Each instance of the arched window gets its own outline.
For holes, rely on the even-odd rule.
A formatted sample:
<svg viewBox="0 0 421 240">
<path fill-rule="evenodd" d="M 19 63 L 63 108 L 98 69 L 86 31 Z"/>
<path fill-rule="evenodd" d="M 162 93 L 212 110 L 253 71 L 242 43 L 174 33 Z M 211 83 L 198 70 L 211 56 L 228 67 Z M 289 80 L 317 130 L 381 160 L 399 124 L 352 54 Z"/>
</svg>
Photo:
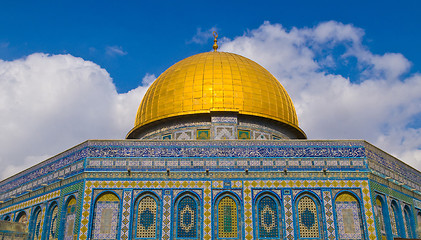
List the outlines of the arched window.
<svg viewBox="0 0 421 240">
<path fill-rule="evenodd" d="M 406 205 L 404 208 L 404 220 L 405 224 L 406 238 L 413 238 L 412 224 L 411 217 L 411 212 L 409 208 L 410 207 Z"/>
<path fill-rule="evenodd" d="M 339 239 L 365 239 L 364 237 L 363 224 L 360 205 L 356 197 L 349 193 L 340 193 L 337 197 L 335 201 L 335 209 L 338 227 L 339 231 L 338 230 Z"/>
<path fill-rule="evenodd" d="M 11 219 L 9 215 L 5 215 L 3 218 L 4 221 L 11 221 Z"/>
<path fill-rule="evenodd" d="M 28 219 L 25 211 L 21 211 L 17 216 L 15 221 L 20 223 L 24 223 L 26 224 Z"/>
<path fill-rule="evenodd" d="M 36 240 L 41 239 L 42 231 L 41 227 L 42 217 L 41 207 L 36 207 L 32 214 L 31 225 L 31 232 L 30 230 L 31 235 L 31 239 Z"/>
<path fill-rule="evenodd" d="M 158 231 L 157 213 L 159 212 L 159 205 L 156 196 L 148 194 L 141 196 L 138 200 L 135 208 L 134 221 L 135 224 L 133 228 L 133 233 L 134 239 L 158 239 L 159 236 Z"/>
<path fill-rule="evenodd" d="M 198 216 L 199 214 L 198 209 L 198 205 L 197 201 L 193 196 L 189 195 L 184 195 L 178 200 L 176 205 L 177 207 L 176 235 L 176 238 L 189 239 L 198 239 Z"/>
<path fill-rule="evenodd" d="M 53 203 L 50 207 L 47 214 L 46 225 L 45 230 L 46 228 L 46 240 L 52 240 L 57 238 L 56 230 L 57 226 L 58 208 L 57 204 L 55 203 Z"/>
<path fill-rule="evenodd" d="M 95 203 L 93 218 L 93 224 L 91 238 L 93 240 L 113 239 L 117 239 L 118 229 L 120 203 L 120 199 L 113 193 L 108 192 L 100 195 L 97 199 Z"/>
<path fill-rule="evenodd" d="M 376 210 L 375 214 L 380 228 L 381 236 L 382 234 L 382 239 L 386 239 L 386 233 L 384 216 L 383 207 L 382 202 L 383 202 L 381 198 L 378 196 L 376 199 L 375 212 Z"/>
<path fill-rule="evenodd" d="M 401 221 L 401 215 L 397 204 L 396 201 L 393 200 L 391 204 L 391 209 L 390 213 L 391 221 L 391 227 L 392 233 L 394 237 L 398 237 L 402 234 L 400 234 L 401 230 L 400 231 Z"/>
<path fill-rule="evenodd" d="M 419 213 L 418 211 L 417 218 L 417 228 L 418 236 L 420 239 L 421 235 L 421 210 Z"/>
<path fill-rule="evenodd" d="M 240 232 L 239 227 L 237 202 L 229 195 L 224 195 L 218 199 L 216 206 L 216 223 L 217 235 L 219 239 L 223 239 L 227 238 L 238 239 L 240 236 L 239 232 Z"/>
<path fill-rule="evenodd" d="M 309 238 L 316 239 L 322 239 L 323 235 L 322 225 L 318 224 L 323 222 L 321 218 L 320 211 L 320 206 L 317 200 L 314 200 L 314 198 L 308 195 L 303 195 L 305 196 L 300 197 L 296 206 L 299 221 L 298 222 L 299 237 L 303 239 Z"/>
<path fill-rule="evenodd" d="M 76 210 L 76 202 L 77 204 L 75 197 L 72 196 L 68 198 L 67 203 L 65 208 L 64 221 L 64 240 L 73 240 L 73 235 L 75 222 Z"/>
<path fill-rule="evenodd" d="M 278 210 L 279 206 L 278 201 L 269 195 L 265 194 L 257 199 L 256 209 L 257 215 L 257 221 L 258 239 L 276 238 L 280 238 L 279 229 L 279 215 Z"/>
</svg>

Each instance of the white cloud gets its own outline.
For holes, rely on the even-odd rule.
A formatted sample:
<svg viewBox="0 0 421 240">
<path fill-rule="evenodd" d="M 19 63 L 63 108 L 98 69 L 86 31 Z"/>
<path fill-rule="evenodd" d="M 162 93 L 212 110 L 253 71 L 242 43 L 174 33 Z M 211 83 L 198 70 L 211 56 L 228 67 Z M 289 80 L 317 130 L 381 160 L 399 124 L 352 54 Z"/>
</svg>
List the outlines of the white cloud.
<svg viewBox="0 0 421 240">
<path fill-rule="evenodd" d="M 213 27 L 211 28 L 204 31 L 203 32 L 201 28 L 197 28 L 197 32 L 196 33 L 189 42 L 189 43 L 193 43 L 202 44 L 207 43 L 207 41 L 211 38 L 213 38 L 213 32 L 218 30 L 217 29 L 216 27 Z"/>
<path fill-rule="evenodd" d="M 407 128 L 408 124 L 417 119 L 421 112 L 421 74 L 415 74 L 405 79 L 400 78 L 410 70 L 411 64 L 401 53 L 385 53 L 381 55 L 370 52 L 363 44 L 364 31 L 349 24 L 344 24 L 333 21 L 328 21 L 311 28 L 294 28 L 287 30 L 279 24 L 272 24 L 266 22 L 258 28 L 232 40 L 225 40 L 220 46 L 221 51 L 234 52 L 254 60 L 265 67 L 278 78 L 292 97 L 300 122 L 300 126 L 307 134 L 310 139 L 365 139 L 417 168 L 421 170 L 421 128 Z M 353 57 L 357 60 L 358 79 L 351 80 L 338 72 L 332 73 L 331 69 L 343 64 Z M 335 57 L 333 49 L 340 47 L 344 49 L 342 54 Z"/>
<path fill-rule="evenodd" d="M 134 120 L 138 106 L 148 86 L 141 86 L 126 93 L 118 94 L 112 80 L 107 72 L 94 63 L 69 55 L 49 55 L 37 53 L 24 58 L 12 61 L 0 61 L 0 146 L 0 165 L 5 167 L 0 172 L 0 179 L 11 175 L 39 162 L 87 139 L 95 139 L 108 138 L 123 139 L 125 134 L 133 127 Z M 146 76 L 150 84 L 151 76 Z"/>
<path fill-rule="evenodd" d="M 331 21 L 310 28 L 294 28 L 287 30 L 278 24 L 265 23 L 260 27 L 232 40 L 225 39 L 219 43 L 221 51 L 235 52 L 252 59 L 264 66 L 277 77 L 291 95 L 299 117 L 301 127 L 307 134 L 310 139 L 365 139 L 421 170 L 421 130 L 419 126 L 408 128 L 421 114 L 421 74 L 415 74 L 403 79 L 404 74 L 409 72 L 411 64 L 402 54 L 397 53 L 373 54 L 362 43 L 364 31 L 353 26 Z M 118 94 L 114 84 L 108 73 L 96 64 L 70 55 L 49 55 L 37 53 L 24 58 L 11 61 L 0 61 L 0 165 L 5 167 L 0 172 L 0 179 L 16 173 L 87 139 L 115 138 L 120 140 L 132 128 L 138 106 L 149 85 L 154 81 L 155 75 L 146 75 L 142 81 L 142 85 L 126 93 Z M 353 81 L 339 73 L 325 70 L 328 68 L 335 68 L 352 58 L 356 59 L 360 78 Z M 337 47 L 344 47 L 344 53 L 337 56 L 331 50 Z"/>
<path fill-rule="evenodd" d="M 119 55 L 117 56 L 122 56 L 127 54 L 127 52 L 123 50 L 124 49 L 120 46 L 107 46 L 105 50 L 106 50 L 106 54 L 110 56 L 114 56 Z"/>
</svg>

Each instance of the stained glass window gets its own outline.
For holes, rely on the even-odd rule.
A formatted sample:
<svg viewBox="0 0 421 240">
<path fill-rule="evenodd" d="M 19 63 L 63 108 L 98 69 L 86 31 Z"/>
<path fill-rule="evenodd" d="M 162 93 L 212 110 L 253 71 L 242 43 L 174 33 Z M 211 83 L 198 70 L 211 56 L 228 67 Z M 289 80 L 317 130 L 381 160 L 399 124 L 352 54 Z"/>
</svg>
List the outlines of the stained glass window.
<svg viewBox="0 0 421 240">
<path fill-rule="evenodd" d="M 361 211 L 360 205 L 357 199 L 352 195 L 348 193 L 342 193 L 336 198 L 335 203 L 335 207 L 337 220 L 337 224 L 339 231 L 338 230 L 339 235 L 339 239 L 355 240 L 360 239 L 364 239 L 364 234 L 362 222 Z"/>
<path fill-rule="evenodd" d="M 217 209 L 218 218 L 217 222 L 218 226 L 218 238 L 237 238 L 238 236 L 238 225 L 237 205 L 235 201 L 231 197 L 227 196 L 225 196 L 219 201 Z"/>
<path fill-rule="evenodd" d="M 47 231 L 48 231 L 47 234 L 46 240 L 51 240 L 57 238 L 56 229 L 57 225 L 58 209 L 57 205 L 55 203 L 50 209 L 49 213 L 48 213 Z"/>
<path fill-rule="evenodd" d="M 157 239 L 157 224 L 156 220 L 157 212 L 157 202 L 153 197 L 149 196 L 144 196 L 139 202 L 137 206 L 137 215 L 135 220 L 136 224 L 136 228 L 134 230 L 134 235 L 138 238 Z"/>
<path fill-rule="evenodd" d="M 119 217 L 119 211 L 120 199 L 113 193 L 105 193 L 100 196 L 96 201 L 94 211 L 93 224 L 92 235 L 92 239 L 96 240 L 117 239 L 117 233 Z"/>
<path fill-rule="evenodd" d="M 196 201 L 190 196 L 184 196 L 179 202 L 177 206 L 177 238 L 197 238 L 197 220 L 198 216 L 197 205 Z"/>
<path fill-rule="evenodd" d="M 278 215 L 278 206 L 274 199 L 268 196 L 265 196 L 258 200 L 258 226 L 259 238 L 279 238 L 279 231 L 278 222 L 279 224 Z"/>
<path fill-rule="evenodd" d="M 299 222 L 299 232 L 300 238 L 320 238 L 321 235 L 319 231 L 319 227 L 318 223 L 319 223 L 318 211 L 317 206 L 313 199 L 307 196 L 303 196 L 299 201 L 297 206 Z"/>
<path fill-rule="evenodd" d="M 70 197 L 70 201 L 69 199 L 66 209 L 65 216 L 65 223 L 64 240 L 73 240 L 74 225 L 75 221 L 76 209 L 76 200 L 74 197 Z"/>
</svg>

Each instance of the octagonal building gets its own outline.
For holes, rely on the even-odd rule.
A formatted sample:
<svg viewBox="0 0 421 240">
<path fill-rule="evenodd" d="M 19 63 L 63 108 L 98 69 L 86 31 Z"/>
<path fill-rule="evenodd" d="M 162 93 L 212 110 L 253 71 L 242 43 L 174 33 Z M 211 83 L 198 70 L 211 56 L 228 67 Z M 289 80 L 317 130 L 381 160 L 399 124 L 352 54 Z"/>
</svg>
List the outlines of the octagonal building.
<svg viewBox="0 0 421 240">
<path fill-rule="evenodd" d="M 0 220 L 26 224 L 26 235 L 21 235 L 21 239 L 63 240 L 148 239 L 182 240 L 199 239 L 231 240 L 244 239 L 336 239 L 349 240 L 366 239 L 421 238 L 421 173 L 415 169 L 363 140 L 307 140 L 304 131 L 300 129 L 294 105 L 286 90 L 272 74 L 254 61 L 233 53 L 211 51 L 186 58 L 173 65 L 158 77 L 148 90 L 140 104 L 133 127 L 124 140 L 88 140 L 22 172 L 0 182 Z M 13 232 L 0 230 L 0 239 L 11 239 Z"/>
</svg>

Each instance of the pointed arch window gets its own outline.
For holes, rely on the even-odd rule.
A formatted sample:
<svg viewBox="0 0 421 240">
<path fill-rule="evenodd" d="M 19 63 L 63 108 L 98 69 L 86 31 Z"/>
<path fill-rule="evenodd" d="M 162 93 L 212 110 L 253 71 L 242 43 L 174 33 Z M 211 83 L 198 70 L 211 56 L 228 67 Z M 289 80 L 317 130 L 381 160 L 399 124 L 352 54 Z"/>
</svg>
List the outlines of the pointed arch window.
<svg viewBox="0 0 421 240">
<path fill-rule="evenodd" d="M 378 222 L 380 226 L 380 230 L 382 237 L 382 239 L 386 239 L 386 233 L 384 216 L 382 199 L 378 196 L 376 199 L 375 212 L 376 210 L 375 214 Z"/>
<path fill-rule="evenodd" d="M 236 239 L 240 237 L 239 231 L 238 210 L 237 203 L 230 195 L 226 195 L 221 197 L 217 204 L 216 212 L 217 216 L 216 222 L 217 224 L 217 228 L 218 234 L 217 232 L 218 239 L 225 239 L 227 238 Z"/>
<path fill-rule="evenodd" d="M 421 211 L 419 211 L 417 215 L 417 228 L 418 236 L 421 237 Z"/>
<path fill-rule="evenodd" d="M 133 229 L 133 235 L 135 239 L 158 239 L 158 229 L 157 214 L 159 211 L 159 205 L 156 197 L 148 194 L 141 197 L 138 202 L 135 210 L 136 214 L 134 215 L 135 219 L 134 220 L 135 226 Z"/>
<path fill-rule="evenodd" d="M 405 206 L 404 209 L 404 218 L 406 234 L 406 238 L 413 238 L 412 225 L 411 217 L 411 213 L 410 210 L 408 206 Z"/>
<path fill-rule="evenodd" d="M 42 211 L 40 207 L 36 207 L 34 211 L 33 211 L 31 223 L 31 239 L 36 240 L 41 239 L 42 231 L 41 227 L 42 223 Z"/>
<path fill-rule="evenodd" d="M 23 223 L 27 224 L 27 219 L 28 219 L 25 211 L 21 211 L 21 213 L 20 211 L 16 218 L 16 222 Z"/>
<path fill-rule="evenodd" d="M 323 235 L 322 228 L 319 224 L 321 222 L 320 207 L 318 203 L 314 198 L 308 195 L 303 195 L 305 196 L 300 197 L 298 201 L 296 209 L 297 209 L 298 219 L 298 225 L 299 237 L 303 239 L 321 239 Z"/>
<path fill-rule="evenodd" d="M 73 235 L 75 222 L 76 210 L 76 198 L 72 196 L 68 198 L 67 204 L 65 209 L 64 220 L 64 240 L 73 240 Z"/>
<path fill-rule="evenodd" d="M 177 203 L 177 216 L 176 237 L 186 239 L 198 239 L 198 232 L 197 228 L 198 224 L 198 205 L 196 199 L 189 195 L 187 195 L 182 197 Z"/>
<path fill-rule="evenodd" d="M 52 240 L 57 238 L 57 234 L 56 232 L 57 226 L 58 208 L 57 204 L 55 203 L 53 203 L 50 208 L 47 214 L 46 231 L 46 240 Z"/>
<path fill-rule="evenodd" d="M 120 199 L 114 193 L 108 192 L 100 195 L 97 199 L 95 203 L 93 219 L 93 223 L 92 234 L 91 239 L 95 240 L 116 239 L 118 238 L 118 227 L 120 203 Z"/>
<path fill-rule="evenodd" d="M 257 220 L 258 228 L 257 226 L 258 232 L 258 238 L 260 239 L 275 238 L 279 238 L 279 218 L 278 207 L 279 209 L 278 201 L 271 196 L 267 195 L 264 195 L 258 199 L 256 204 L 257 208 Z"/>
<path fill-rule="evenodd" d="M 9 215 L 5 215 L 3 218 L 4 221 L 11 221 L 11 219 Z"/>
<path fill-rule="evenodd" d="M 361 212 L 361 208 L 359 202 L 355 196 L 349 193 L 345 192 L 337 196 L 335 203 L 335 209 L 337 221 L 338 229 L 340 229 L 339 234 L 339 239 L 365 239 L 364 234 L 363 228 L 363 224 Z"/>
<path fill-rule="evenodd" d="M 397 205 L 396 201 L 392 200 L 391 205 L 390 217 L 391 223 L 391 227 L 392 233 L 394 237 L 398 237 L 402 234 L 400 234 L 401 230 L 401 217 L 399 216 L 402 216 Z"/>
</svg>

